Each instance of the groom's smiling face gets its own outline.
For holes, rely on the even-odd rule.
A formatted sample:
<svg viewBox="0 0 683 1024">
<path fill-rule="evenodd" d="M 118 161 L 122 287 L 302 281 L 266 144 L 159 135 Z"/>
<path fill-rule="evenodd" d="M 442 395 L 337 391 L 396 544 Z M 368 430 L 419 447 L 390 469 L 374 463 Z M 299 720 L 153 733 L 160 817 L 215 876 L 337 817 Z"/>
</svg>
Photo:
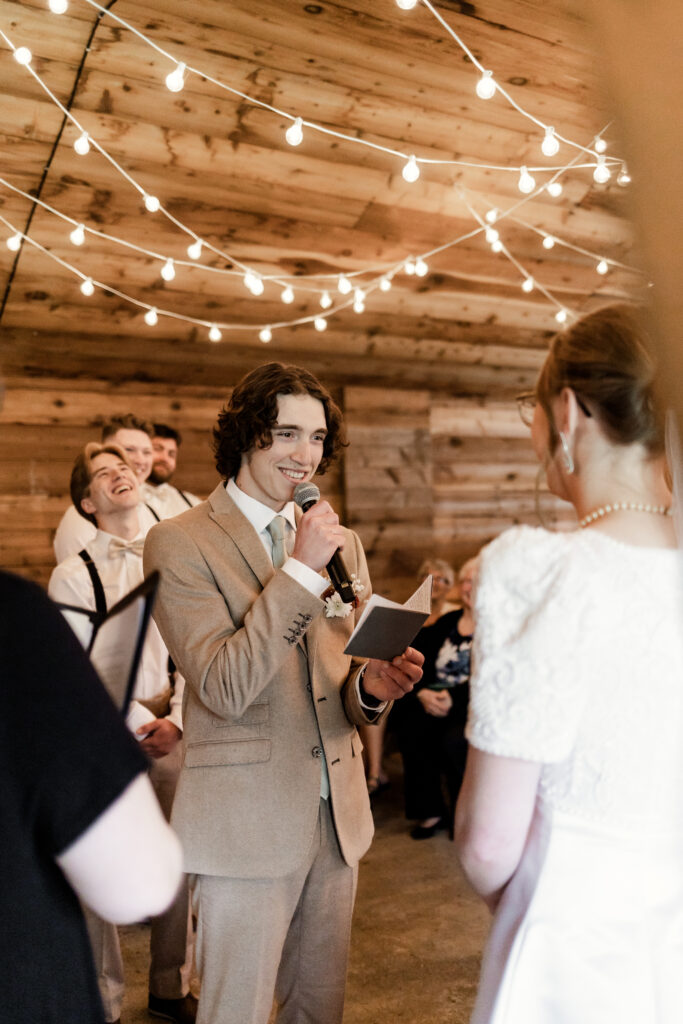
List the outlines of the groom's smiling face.
<svg viewBox="0 0 683 1024">
<path fill-rule="evenodd" d="M 276 423 L 272 428 L 272 443 L 266 448 L 256 447 L 243 456 L 236 483 L 245 493 L 276 511 L 280 511 L 288 501 L 292 500 L 294 490 L 297 484 L 310 480 L 321 462 L 327 429 L 324 406 L 321 401 L 308 394 L 278 395 L 278 414 Z"/>
</svg>

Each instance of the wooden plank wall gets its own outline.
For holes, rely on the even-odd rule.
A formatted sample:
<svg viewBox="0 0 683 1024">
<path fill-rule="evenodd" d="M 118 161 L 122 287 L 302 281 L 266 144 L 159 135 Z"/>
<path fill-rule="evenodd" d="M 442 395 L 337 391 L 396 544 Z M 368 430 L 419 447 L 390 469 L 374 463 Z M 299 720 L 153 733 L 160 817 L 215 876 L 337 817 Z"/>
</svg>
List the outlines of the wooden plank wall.
<svg viewBox="0 0 683 1024">
<path fill-rule="evenodd" d="M 456 566 L 504 528 L 518 522 L 537 523 L 534 493 L 537 468 L 526 429 L 519 419 L 513 402 L 446 397 L 439 391 L 349 387 L 334 393 L 344 410 L 350 444 L 336 467 L 318 481 L 322 491 L 347 524 L 358 531 L 366 549 L 375 590 L 401 601 L 411 592 L 419 563 L 430 553 L 445 557 Z M 5 404 L 0 417 L 1 452 L 0 463 L 0 566 L 46 584 L 54 564 L 51 537 L 69 500 L 68 479 L 75 455 L 88 440 L 98 439 L 101 422 L 112 415 L 131 411 L 144 418 L 171 423 L 183 433 L 177 483 L 204 498 L 217 483 L 209 434 L 229 390 L 223 387 L 136 382 L 15 377 L 6 380 Z M 539 500 L 547 522 L 565 526 L 572 522 L 563 505 L 541 490 Z"/>
</svg>

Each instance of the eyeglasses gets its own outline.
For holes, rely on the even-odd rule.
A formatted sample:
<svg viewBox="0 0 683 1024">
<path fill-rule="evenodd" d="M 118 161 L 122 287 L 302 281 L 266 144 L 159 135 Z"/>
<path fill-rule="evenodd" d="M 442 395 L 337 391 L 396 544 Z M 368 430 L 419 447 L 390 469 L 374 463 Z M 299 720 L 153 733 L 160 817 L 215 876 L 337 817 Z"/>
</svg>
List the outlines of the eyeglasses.
<svg viewBox="0 0 683 1024">
<path fill-rule="evenodd" d="M 516 396 L 516 401 L 520 417 L 523 423 L 530 428 L 532 424 L 535 410 L 538 402 L 535 392 L 527 392 Z M 579 395 L 574 391 L 577 403 L 582 411 L 587 417 L 591 417 L 592 413 Z"/>
</svg>

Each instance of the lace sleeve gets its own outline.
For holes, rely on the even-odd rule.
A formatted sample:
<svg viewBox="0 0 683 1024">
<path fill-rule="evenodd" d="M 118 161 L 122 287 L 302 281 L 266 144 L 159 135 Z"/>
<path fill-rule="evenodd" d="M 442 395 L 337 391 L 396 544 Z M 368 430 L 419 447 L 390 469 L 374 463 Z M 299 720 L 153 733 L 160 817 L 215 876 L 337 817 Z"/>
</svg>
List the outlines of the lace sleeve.
<svg viewBox="0 0 683 1024">
<path fill-rule="evenodd" d="M 488 753 L 546 763 L 563 761 L 572 748 L 584 702 L 584 674 L 580 671 L 576 655 L 580 649 L 582 608 L 580 575 L 575 564 L 573 536 L 527 527 L 516 527 L 501 535 L 482 552 L 474 608 L 475 625 L 471 693 L 467 737 L 474 746 Z"/>
</svg>

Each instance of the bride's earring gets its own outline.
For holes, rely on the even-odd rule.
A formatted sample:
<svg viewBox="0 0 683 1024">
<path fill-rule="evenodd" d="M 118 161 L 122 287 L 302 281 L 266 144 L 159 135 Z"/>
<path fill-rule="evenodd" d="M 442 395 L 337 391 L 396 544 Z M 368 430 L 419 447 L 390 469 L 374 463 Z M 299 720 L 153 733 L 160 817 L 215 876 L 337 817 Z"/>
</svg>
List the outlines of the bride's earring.
<svg viewBox="0 0 683 1024">
<path fill-rule="evenodd" d="M 568 443 L 567 438 L 563 432 L 559 430 L 559 437 L 562 449 L 562 455 L 565 468 L 568 474 L 573 474 L 575 470 L 574 461 Z"/>
</svg>

